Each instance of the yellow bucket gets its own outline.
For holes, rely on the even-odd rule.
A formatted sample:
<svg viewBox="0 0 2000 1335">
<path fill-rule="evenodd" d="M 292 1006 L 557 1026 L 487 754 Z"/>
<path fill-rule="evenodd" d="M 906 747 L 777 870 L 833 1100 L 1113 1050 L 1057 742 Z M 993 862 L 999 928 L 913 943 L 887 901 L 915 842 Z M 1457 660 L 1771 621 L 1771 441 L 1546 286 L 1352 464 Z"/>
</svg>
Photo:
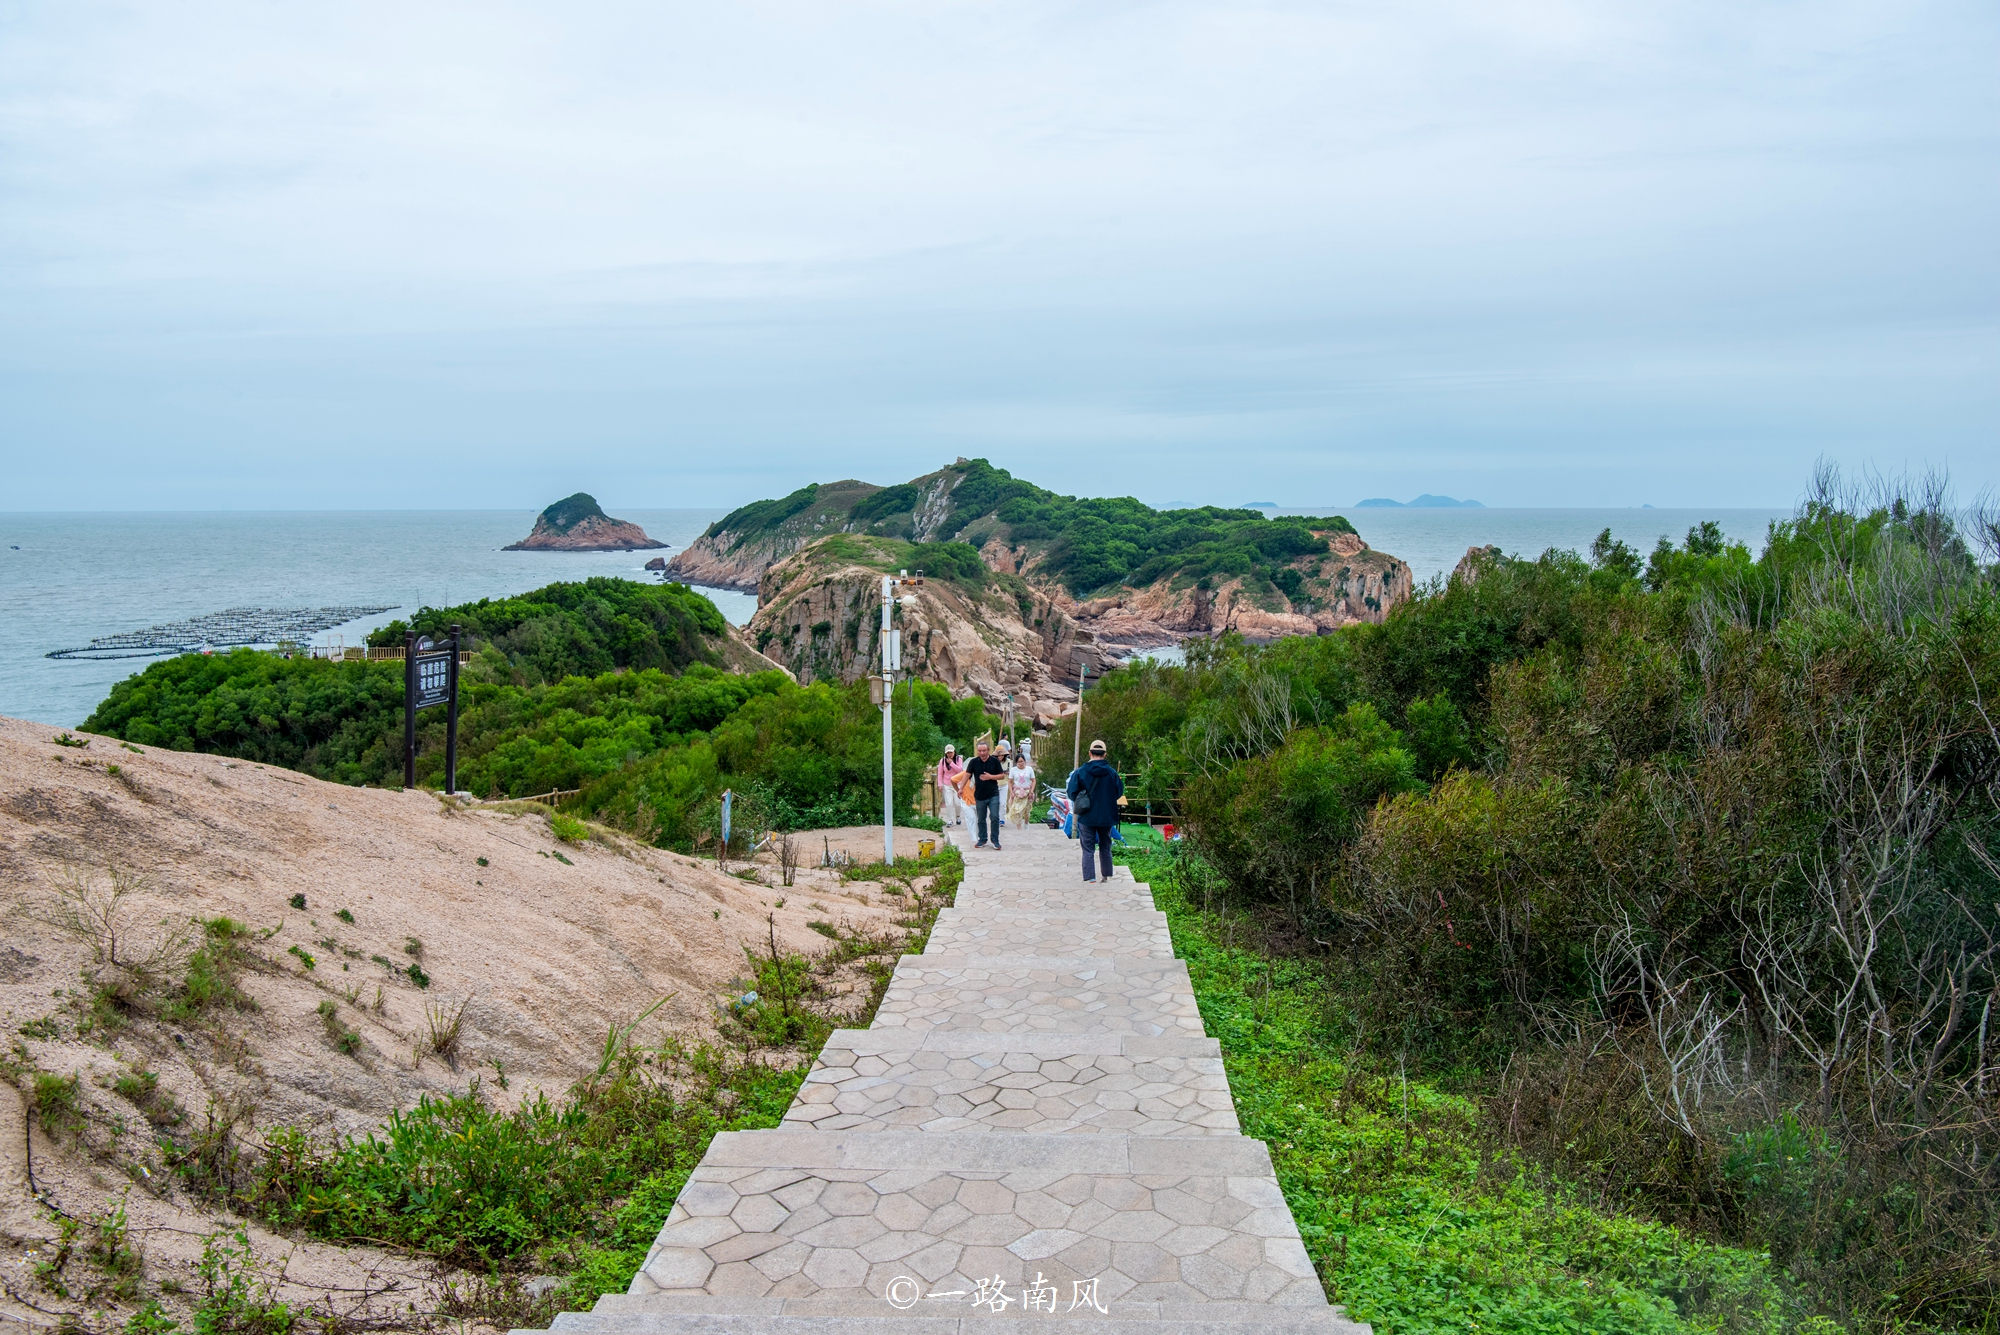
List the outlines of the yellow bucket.
<svg viewBox="0 0 2000 1335">
<path fill-rule="evenodd" d="M 918 855 L 920 859 L 932 857 L 935 853 L 936 845 L 935 840 L 920 840 L 918 844 Z"/>
</svg>

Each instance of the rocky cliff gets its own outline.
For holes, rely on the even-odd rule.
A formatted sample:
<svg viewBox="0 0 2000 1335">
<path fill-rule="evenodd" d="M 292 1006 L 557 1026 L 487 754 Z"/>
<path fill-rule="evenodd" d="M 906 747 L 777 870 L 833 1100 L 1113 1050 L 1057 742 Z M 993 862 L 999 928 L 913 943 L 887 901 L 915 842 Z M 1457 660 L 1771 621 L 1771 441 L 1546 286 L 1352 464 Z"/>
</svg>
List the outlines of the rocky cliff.
<svg viewBox="0 0 2000 1335">
<path fill-rule="evenodd" d="M 1045 725 L 1074 707 L 1078 664 L 1094 675 L 1110 665 L 1105 653 L 1052 596 L 1017 578 L 989 575 L 929 577 L 911 593 L 916 602 L 894 608 L 894 623 L 901 632 L 904 672 L 946 684 L 957 694 L 977 694 L 997 708 L 1011 696 L 1018 715 Z M 746 629 L 752 644 L 803 680 L 853 681 L 880 671 L 881 577 L 909 567 L 910 546 L 888 538 L 816 542 L 765 569 L 759 584 L 759 610 Z"/>
<path fill-rule="evenodd" d="M 608 517 L 589 494 L 577 493 L 547 507 L 538 517 L 531 533 L 526 539 L 503 548 L 508 551 L 531 550 L 604 551 L 666 548 L 667 544 L 650 539 L 639 525 Z"/>
<path fill-rule="evenodd" d="M 810 484 L 786 497 L 745 505 L 716 523 L 665 565 L 668 579 L 749 593 L 757 592 L 765 570 L 827 533 L 871 532 L 920 542 L 933 539 L 949 512 L 948 500 L 961 475 L 947 468 L 892 488 L 849 479 L 825 484 Z"/>
<path fill-rule="evenodd" d="M 1356 533 L 1316 531 L 1325 548 L 1292 559 L 1279 570 L 1297 574 L 1289 595 L 1275 585 L 1243 576 L 1188 578 L 1164 577 L 1141 587 L 1126 587 L 1078 601 L 1056 590 L 1052 601 L 1088 631 L 1107 655 L 1121 658 L 1137 651 L 1174 644 L 1185 638 L 1234 632 L 1259 643 L 1291 635 L 1317 635 L 1361 622 L 1379 622 L 1414 591 L 1414 577 L 1405 562 L 1369 548 Z M 995 570 L 1015 570 L 1034 583 L 1036 561 L 991 540 L 980 554 Z"/>
</svg>

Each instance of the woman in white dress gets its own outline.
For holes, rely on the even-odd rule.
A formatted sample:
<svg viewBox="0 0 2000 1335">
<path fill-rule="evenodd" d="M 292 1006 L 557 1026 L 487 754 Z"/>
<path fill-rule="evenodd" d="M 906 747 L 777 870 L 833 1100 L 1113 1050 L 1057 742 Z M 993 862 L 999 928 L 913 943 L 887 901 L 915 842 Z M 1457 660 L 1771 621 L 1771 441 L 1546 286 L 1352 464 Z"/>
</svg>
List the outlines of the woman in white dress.
<svg viewBox="0 0 2000 1335">
<path fill-rule="evenodd" d="M 1024 752 L 1016 752 L 1013 765 L 1007 773 L 1008 812 L 1010 821 L 1016 829 L 1024 829 L 1028 822 L 1035 795 L 1035 774 Z"/>
</svg>

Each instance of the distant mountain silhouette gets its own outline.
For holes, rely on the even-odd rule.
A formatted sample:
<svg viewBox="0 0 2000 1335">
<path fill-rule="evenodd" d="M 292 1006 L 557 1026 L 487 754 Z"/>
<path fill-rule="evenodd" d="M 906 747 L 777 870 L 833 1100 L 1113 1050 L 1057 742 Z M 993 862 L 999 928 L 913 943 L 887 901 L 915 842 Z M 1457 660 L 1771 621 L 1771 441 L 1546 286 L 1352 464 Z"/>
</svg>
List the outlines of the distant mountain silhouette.
<svg viewBox="0 0 2000 1335">
<path fill-rule="evenodd" d="M 1360 501 L 1354 508 L 1485 508 L 1480 501 L 1469 499 L 1461 501 L 1450 497 L 1425 493 L 1406 503 L 1386 498 L 1371 498 Z"/>
</svg>

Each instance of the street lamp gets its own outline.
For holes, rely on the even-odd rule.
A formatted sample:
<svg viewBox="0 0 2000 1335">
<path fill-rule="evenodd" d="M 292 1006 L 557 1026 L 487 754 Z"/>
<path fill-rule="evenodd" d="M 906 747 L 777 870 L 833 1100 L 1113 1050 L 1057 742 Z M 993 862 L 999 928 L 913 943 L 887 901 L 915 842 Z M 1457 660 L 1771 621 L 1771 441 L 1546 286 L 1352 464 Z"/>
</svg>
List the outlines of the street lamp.
<svg viewBox="0 0 2000 1335">
<path fill-rule="evenodd" d="M 892 728 L 893 692 L 897 673 L 900 669 L 900 635 L 892 624 L 893 610 L 898 600 L 896 589 L 901 588 L 921 588 L 922 575 L 910 579 L 906 570 L 895 576 L 884 576 L 882 580 L 882 605 L 880 662 L 881 672 L 871 682 L 871 693 L 882 710 L 882 727 L 884 839 L 884 864 L 894 865 L 893 733 Z M 915 605 L 916 597 L 912 594 L 900 598 L 904 606 Z"/>
</svg>

